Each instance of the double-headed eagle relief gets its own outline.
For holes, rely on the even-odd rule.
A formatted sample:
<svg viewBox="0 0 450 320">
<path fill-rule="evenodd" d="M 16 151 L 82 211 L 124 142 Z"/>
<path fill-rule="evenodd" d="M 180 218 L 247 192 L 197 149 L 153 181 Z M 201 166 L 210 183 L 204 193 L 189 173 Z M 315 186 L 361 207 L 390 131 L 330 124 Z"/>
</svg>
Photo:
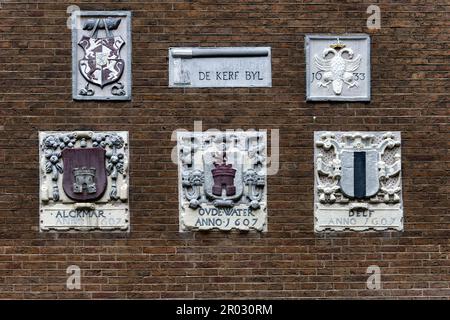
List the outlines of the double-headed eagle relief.
<svg viewBox="0 0 450 320">
<path fill-rule="evenodd" d="M 305 40 L 306 52 L 307 76 L 307 100 L 354 101 L 370 101 L 370 38 L 366 35 L 347 35 L 343 36 L 313 35 L 308 35 Z"/>
<path fill-rule="evenodd" d="M 224 230 L 234 229 L 267 231 L 266 168 L 266 132 L 212 132 L 179 132 L 177 136 L 178 146 L 179 179 L 180 217 L 180 231 L 217 229 Z"/>
<path fill-rule="evenodd" d="M 401 187 L 401 141 L 399 132 L 316 132 L 314 137 L 315 153 L 315 231 L 334 230 L 365 230 L 369 229 L 382 230 L 388 229 L 403 230 L 403 213 Z"/>
<path fill-rule="evenodd" d="M 105 132 L 75 131 L 73 132 L 41 132 L 39 136 L 40 145 L 40 226 L 42 231 L 53 230 L 94 230 L 98 229 L 113 230 L 128 230 L 129 222 L 128 199 L 128 169 L 129 157 L 127 132 Z"/>
<path fill-rule="evenodd" d="M 129 12 L 81 12 L 74 16 L 73 31 L 73 95 L 74 99 L 91 100 L 129 100 L 131 96 L 131 46 L 130 23 L 131 16 Z"/>
<path fill-rule="evenodd" d="M 327 88 L 330 84 L 335 95 L 341 95 L 343 86 L 345 83 L 349 89 L 358 85 L 358 83 L 355 79 L 353 72 L 355 72 L 359 69 L 361 61 L 361 55 L 354 56 L 354 51 L 350 48 L 346 48 L 346 44 L 341 43 L 338 38 L 338 43 L 330 45 L 330 48 L 324 49 L 321 55 L 314 55 L 314 62 L 316 67 L 321 71 L 323 71 L 323 80 L 318 80 L 318 86 Z"/>
</svg>

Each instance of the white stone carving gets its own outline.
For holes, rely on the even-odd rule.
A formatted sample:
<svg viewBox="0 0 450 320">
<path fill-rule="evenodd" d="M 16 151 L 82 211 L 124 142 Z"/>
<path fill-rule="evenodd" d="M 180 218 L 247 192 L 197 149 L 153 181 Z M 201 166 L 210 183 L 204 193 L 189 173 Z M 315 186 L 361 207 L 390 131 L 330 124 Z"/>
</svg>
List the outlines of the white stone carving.
<svg viewBox="0 0 450 320">
<path fill-rule="evenodd" d="M 341 95 L 343 84 L 347 84 L 349 89 L 355 86 L 358 86 L 358 82 L 355 79 L 353 72 L 357 71 L 361 62 L 361 55 L 354 56 L 353 50 L 350 48 L 345 48 L 338 50 L 335 49 L 336 45 L 333 47 L 324 49 L 321 56 L 317 55 L 314 55 L 314 61 L 317 68 L 321 71 L 323 71 L 323 81 L 318 81 L 318 85 L 321 87 L 327 87 L 331 84 L 333 91 L 336 95 Z M 347 54 L 349 58 L 345 58 L 343 54 Z M 338 45 L 345 46 L 338 41 Z M 332 57 L 328 58 L 331 53 Z"/>
<path fill-rule="evenodd" d="M 266 132 L 213 132 L 177 132 L 179 172 L 180 231 L 217 229 L 224 230 L 234 229 L 267 231 L 266 162 Z"/>
<path fill-rule="evenodd" d="M 70 132 L 39 132 L 40 160 L 40 231 L 56 230 L 58 231 L 75 230 L 87 231 L 92 230 L 113 230 L 128 231 L 130 220 L 128 198 L 129 182 L 128 167 L 129 161 L 128 138 L 128 132 L 119 131 L 109 132 L 74 131 Z"/>
<path fill-rule="evenodd" d="M 271 47 L 210 47 L 179 47 L 169 49 L 169 87 L 179 88 L 182 87 L 188 88 L 229 87 L 272 87 L 271 58 Z"/>
<path fill-rule="evenodd" d="M 72 24 L 77 27 L 72 28 L 72 97 L 76 100 L 131 100 L 132 83 L 131 56 L 131 11 L 76 11 L 72 16 Z"/>
<path fill-rule="evenodd" d="M 315 132 L 314 138 L 315 150 L 315 202 L 314 206 L 315 218 L 315 231 L 334 230 L 343 230 L 347 229 L 360 231 L 369 229 L 380 230 L 390 229 L 403 230 L 403 212 L 401 188 L 401 141 L 400 132 Z"/>
<path fill-rule="evenodd" d="M 370 101 L 370 39 L 368 35 L 362 34 L 354 34 L 352 35 L 307 35 L 305 39 L 306 65 L 306 81 L 307 100 L 314 101 Z"/>
</svg>

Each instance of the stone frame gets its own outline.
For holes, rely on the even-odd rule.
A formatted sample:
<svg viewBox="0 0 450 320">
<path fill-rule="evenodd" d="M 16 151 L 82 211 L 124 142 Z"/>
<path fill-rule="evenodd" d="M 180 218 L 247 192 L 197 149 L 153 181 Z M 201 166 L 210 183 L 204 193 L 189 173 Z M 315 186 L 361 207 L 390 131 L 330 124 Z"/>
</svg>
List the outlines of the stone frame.
<svg viewBox="0 0 450 320">
<path fill-rule="evenodd" d="M 371 98 L 371 40 L 368 34 L 362 34 L 344 34 L 340 35 L 336 34 L 309 34 L 305 35 L 305 54 L 306 76 L 306 101 L 347 101 L 351 102 L 355 101 L 370 102 Z M 310 56 L 311 54 L 310 45 L 313 40 L 336 40 L 337 38 L 342 39 L 366 41 L 367 43 L 367 58 L 365 62 L 367 89 L 365 94 L 360 96 L 342 96 L 322 95 L 324 96 L 316 95 L 312 95 L 310 86 L 311 86 L 311 69 L 310 61 L 312 60 Z"/>
<path fill-rule="evenodd" d="M 131 11 L 74 11 L 71 16 L 72 22 L 72 96 L 73 100 L 89 101 L 96 100 L 116 101 L 131 100 L 132 96 L 132 35 L 131 31 L 132 23 L 132 16 Z M 78 69 L 78 52 L 79 48 L 77 39 L 80 31 L 77 27 L 79 19 L 90 16 L 111 17 L 123 17 L 127 21 L 125 47 L 121 51 L 121 55 L 125 60 L 124 74 L 119 78 L 118 83 L 121 79 L 125 79 L 124 84 L 127 92 L 123 95 L 115 95 L 111 94 L 106 96 L 86 96 L 78 94 L 81 87 L 78 84 L 80 78 L 84 79 Z M 118 82 L 115 82 L 106 86 L 108 88 Z"/>
<path fill-rule="evenodd" d="M 129 196 L 129 140 L 127 131 L 39 131 L 39 195 L 40 217 L 39 221 L 40 231 L 67 231 L 71 230 L 84 231 L 129 231 L 130 227 Z M 106 188 L 102 195 L 96 200 L 88 201 L 79 201 L 71 199 L 64 190 L 63 182 L 64 166 L 63 150 L 89 149 L 96 148 L 103 149 L 105 153 L 104 157 L 107 180 Z M 95 219 L 91 217 L 81 221 L 70 220 L 73 216 L 71 210 L 96 214 L 102 210 L 104 214 Z M 67 220 L 56 220 L 61 217 L 60 212 L 64 214 L 63 218 Z M 70 222 L 65 224 L 60 222 Z"/>
<path fill-rule="evenodd" d="M 314 134 L 314 232 L 354 230 L 355 231 L 376 230 L 386 230 L 391 229 L 403 232 L 403 207 L 401 161 L 401 132 L 353 132 L 337 131 L 335 132 L 317 131 Z M 349 197 L 343 192 L 341 183 L 344 166 L 342 159 L 342 152 L 350 150 L 358 151 L 377 150 L 378 156 L 377 168 L 379 187 L 375 194 L 362 198 Z M 337 222 L 334 218 L 338 218 L 341 223 Z"/>
<path fill-rule="evenodd" d="M 170 47 L 168 51 L 169 60 L 168 67 L 168 82 L 169 88 L 263 88 L 272 87 L 272 47 L 262 46 L 260 47 Z M 218 64 L 223 68 L 233 67 L 242 70 L 233 70 L 239 72 L 239 77 L 244 77 L 242 66 L 242 61 L 251 66 L 255 64 L 255 60 L 259 61 L 263 58 L 258 74 L 262 71 L 270 78 L 258 83 L 254 81 L 242 79 L 233 79 L 232 83 L 223 82 L 219 83 L 217 79 L 201 83 L 196 79 L 195 85 L 189 81 L 192 76 L 186 66 L 186 64 L 191 66 L 195 71 L 199 64 L 194 63 L 199 59 L 203 60 L 201 64 L 202 68 L 206 66 L 210 67 L 211 72 Z M 210 61 L 216 59 L 221 61 Z M 184 79 L 178 81 L 179 78 Z"/>
<path fill-rule="evenodd" d="M 224 131 L 207 131 L 205 132 L 177 132 L 178 175 L 179 203 L 179 232 L 217 229 L 226 231 L 233 230 L 247 231 L 252 230 L 267 232 L 267 172 L 266 163 L 267 133 L 263 131 L 232 132 Z M 216 159 L 223 145 L 226 140 L 227 163 L 232 164 L 232 168 L 236 170 L 234 184 L 237 192 L 229 197 L 224 195 L 216 196 L 211 194 L 211 186 L 215 184 L 210 173 L 214 173 L 211 159 Z M 198 224 L 199 219 L 202 215 L 201 209 L 208 218 L 206 211 L 212 211 L 211 215 L 215 220 L 215 225 Z M 214 212 L 223 214 L 224 219 L 214 218 Z M 220 219 L 222 224 L 218 225 Z M 227 209 L 230 215 L 226 214 Z"/>
</svg>

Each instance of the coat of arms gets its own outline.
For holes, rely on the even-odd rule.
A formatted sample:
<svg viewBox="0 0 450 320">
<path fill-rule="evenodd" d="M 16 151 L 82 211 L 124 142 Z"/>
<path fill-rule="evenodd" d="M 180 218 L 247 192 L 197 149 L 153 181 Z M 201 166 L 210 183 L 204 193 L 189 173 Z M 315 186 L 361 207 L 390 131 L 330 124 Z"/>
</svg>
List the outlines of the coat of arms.
<svg viewBox="0 0 450 320">
<path fill-rule="evenodd" d="M 247 230 L 251 229 L 266 230 L 266 142 L 266 134 L 259 132 L 217 132 L 193 133 L 179 132 L 178 138 L 180 189 L 180 227 L 181 231 L 192 230 L 218 229 L 225 230 L 236 229 Z"/>
<path fill-rule="evenodd" d="M 41 160 L 41 184 L 40 189 L 41 211 L 41 230 L 55 230 L 78 229 L 82 230 L 101 229 L 116 229 L 127 230 L 129 223 L 128 200 L 128 178 L 127 171 L 128 161 L 127 132 L 96 132 L 77 131 L 73 132 L 40 132 Z"/>
<path fill-rule="evenodd" d="M 328 87 L 330 84 L 335 95 L 340 95 L 344 84 L 346 84 L 349 89 L 358 85 L 358 83 L 355 79 L 353 72 L 357 71 L 361 62 L 361 56 L 359 55 L 355 56 L 354 51 L 350 48 L 346 48 L 346 45 L 342 43 L 338 39 L 337 43 L 330 45 L 330 47 L 324 49 L 321 55 L 315 54 L 314 59 L 315 66 L 321 71 L 323 71 L 323 80 L 318 80 L 318 87 Z"/>
<path fill-rule="evenodd" d="M 399 230 L 403 229 L 402 201 L 401 192 L 401 169 L 400 132 L 315 132 L 315 220 L 316 232 L 328 229 L 337 230 L 351 229 L 355 230 L 376 229 L 381 230 L 390 228 Z"/>
<path fill-rule="evenodd" d="M 73 70 L 75 79 L 74 84 L 74 97 L 78 99 L 129 99 L 130 81 L 130 38 L 129 34 L 130 14 L 126 12 L 83 12 L 73 17 L 80 20 L 78 24 L 82 26 L 82 30 L 74 30 L 74 58 L 78 71 Z M 125 46 L 127 48 L 125 56 L 122 56 L 121 49 Z M 83 77 L 78 77 L 78 72 Z"/>
<path fill-rule="evenodd" d="M 307 35 L 305 39 L 306 65 L 306 81 L 307 100 L 320 101 L 370 101 L 370 39 L 368 35 L 362 34 L 350 34 L 348 35 Z"/>
<path fill-rule="evenodd" d="M 84 29 L 88 30 L 92 27 L 92 34 L 89 36 L 83 36 L 78 44 L 83 48 L 85 54 L 83 58 L 79 60 L 80 71 L 84 78 L 89 82 L 97 85 L 101 87 L 119 80 L 123 72 L 125 62 L 120 56 L 120 50 L 125 42 L 120 36 L 114 36 L 110 34 L 112 28 L 116 28 L 122 19 L 95 19 L 97 20 L 87 22 Z M 106 31 L 107 37 L 95 38 L 99 28 L 102 28 Z"/>
<path fill-rule="evenodd" d="M 85 148 L 71 149 L 67 148 L 62 151 L 63 166 L 64 170 L 63 175 L 63 189 L 66 195 L 73 200 L 80 201 L 85 201 L 96 200 L 100 198 L 106 190 L 107 180 L 105 150 L 98 147 L 96 148 Z"/>
</svg>

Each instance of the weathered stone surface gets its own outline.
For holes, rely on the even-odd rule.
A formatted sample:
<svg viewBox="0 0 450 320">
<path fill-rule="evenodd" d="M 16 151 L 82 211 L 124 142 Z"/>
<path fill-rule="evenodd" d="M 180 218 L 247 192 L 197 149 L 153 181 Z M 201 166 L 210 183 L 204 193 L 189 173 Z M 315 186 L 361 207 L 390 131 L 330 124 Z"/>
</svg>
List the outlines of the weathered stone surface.
<svg viewBox="0 0 450 320">
<path fill-rule="evenodd" d="M 271 60 L 271 47 L 227 47 L 225 48 L 171 48 L 169 51 L 169 87 L 271 87 L 272 83 Z"/>
<path fill-rule="evenodd" d="M 370 101 L 370 39 L 368 35 L 362 34 L 358 35 L 306 35 L 305 40 L 306 70 L 306 82 L 307 100 L 314 101 Z"/>
<path fill-rule="evenodd" d="M 40 231 L 59 230 L 121 230 L 125 231 L 129 230 L 129 220 L 128 191 L 129 187 L 128 174 L 129 153 L 128 148 L 128 132 L 106 132 L 75 131 L 71 132 L 39 132 L 40 158 Z"/>
<path fill-rule="evenodd" d="M 403 209 L 402 194 L 400 132 L 314 132 L 315 163 L 315 179 L 314 200 L 315 231 L 335 230 L 341 231 L 346 229 L 360 231 L 372 229 L 379 230 L 393 229 L 403 231 Z"/>
<path fill-rule="evenodd" d="M 177 136 L 179 169 L 180 231 L 217 229 L 224 230 L 234 229 L 267 231 L 267 192 L 266 169 L 266 149 L 267 145 L 265 132 L 228 132 L 178 132 Z"/>
<path fill-rule="evenodd" d="M 72 88 L 73 99 L 80 100 L 131 100 L 131 12 L 127 11 L 75 11 L 72 15 Z"/>
</svg>

